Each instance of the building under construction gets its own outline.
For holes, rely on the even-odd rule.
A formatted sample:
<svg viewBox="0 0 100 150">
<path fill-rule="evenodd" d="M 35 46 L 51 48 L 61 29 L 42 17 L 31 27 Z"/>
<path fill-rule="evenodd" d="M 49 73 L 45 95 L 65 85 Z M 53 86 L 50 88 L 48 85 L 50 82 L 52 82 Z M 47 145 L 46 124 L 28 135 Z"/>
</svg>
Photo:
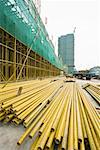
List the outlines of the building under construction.
<svg viewBox="0 0 100 150">
<path fill-rule="evenodd" d="M 33 0 L 28 1 L 26 0 L 1 0 L 0 3 L 0 81 L 8 80 L 9 79 L 13 81 L 20 80 L 26 80 L 32 78 L 50 76 L 54 76 L 59 75 L 61 67 L 61 64 L 54 52 L 54 47 L 51 40 L 50 41 L 49 36 L 42 21 L 38 12 L 33 2 Z"/>
</svg>

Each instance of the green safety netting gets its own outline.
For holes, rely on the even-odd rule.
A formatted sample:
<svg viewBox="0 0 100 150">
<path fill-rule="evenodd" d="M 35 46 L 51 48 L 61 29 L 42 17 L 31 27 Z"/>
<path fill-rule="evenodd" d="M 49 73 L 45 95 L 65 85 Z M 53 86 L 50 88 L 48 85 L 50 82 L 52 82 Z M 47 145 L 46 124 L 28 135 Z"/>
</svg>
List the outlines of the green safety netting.
<svg viewBox="0 0 100 150">
<path fill-rule="evenodd" d="M 0 0 L 0 26 L 5 30 L 15 37 L 15 38 L 23 43 L 27 46 L 32 48 L 32 50 L 36 52 L 58 68 L 61 69 L 62 69 L 62 64 L 58 58 L 55 54 L 54 49 L 54 47 L 51 41 L 43 23 L 32 0 Z"/>
</svg>

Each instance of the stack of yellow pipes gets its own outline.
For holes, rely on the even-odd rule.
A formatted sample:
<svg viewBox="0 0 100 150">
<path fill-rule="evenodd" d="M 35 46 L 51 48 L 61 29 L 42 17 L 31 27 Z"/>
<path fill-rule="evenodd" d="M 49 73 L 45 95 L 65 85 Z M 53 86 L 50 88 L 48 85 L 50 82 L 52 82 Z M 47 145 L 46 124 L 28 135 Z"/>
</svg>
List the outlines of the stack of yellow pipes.
<svg viewBox="0 0 100 150">
<path fill-rule="evenodd" d="M 95 99 L 98 103 L 100 106 L 100 87 L 93 84 L 88 83 L 88 84 L 83 85 L 83 88 Z"/>
<path fill-rule="evenodd" d="M 22 135 L 17 143 L 19 145 L 21 145 L 28 136 L 33 139 L 33 143 L 30 147 L 30 150 L 43 150 L 48 149 L 52 150 L 56 149 L 63 150 L 91 150 L 99 150 L 100 146 L 100 133 L 99 135 L 100 127 L 100 118 L 98 113 L 95 108 L 84 94 L 83 90 L 75 83 L 73 82 L 66 82 L 66 83 L 61 80 L 57 80 L 56 82 L 50 82 L 47 84 L 41 87 L 37 88 L 33 90 L 28 93 L 23 94 L 3 102 L 1 106 L 2 110 L 0 114 L 4 113 L 3 118 L 3 122 L 9 122 L 9 121 L 14 123 L 17 125 L 21 123 L 26 127 L 25 131 Z"/>
<path fill-rule="evenodd" d="M 17 93 L 16 89 L 22 85 L 16 85 L 13 89 L 10 87 L 5 88 L 7 89 L 1 89 L 0 94 L 1 111 L 0 112 L 0 120 L 4 120 L 5 123 L 10 121 L 11 120 L 16 124 L 18 124 L 22 122 L 26 117 L 30 116 L 30 112 L 31 114 L 35 109 L 35 113 L 40 111 L 42 106 L 44 108 L 46 104 L 47 104 L 49 100 L 58 89 L 60 88 L 61 84 L 62 81 L 56 82 L 57 83 L 51 82 L 49 81 L 51 80 L 45 80 L 47 81 L 43 81 L 39 82 L 39 81 L 35 83 L 35 80 L 32 84 L 32 80 L 31 83 L 27 85 L 23 85 L 24 89 L 23 89 L 21 94 L 19 95 L 17 95 Z"/>
<path fill-rule="evenodd" d="M 19 82 L 14 83 L 10 83 L 6 86 L 8 87 L 3 88 L 4 86 L 2 83 L 0 86 L 0 103 L 1 103 L 8 100 L 9 99 L 16 97 L 18 92 L 18 90 L 21 86 L 23 88 L 21 94 L 25 93 L 33 89 L 33 88 L 37 88 L 39 83 L 39 85 L 40 85 L 44 83 L 44 85 L 50 82 L 46 80 L 45 81 L 41 81 L 41 82 L 38 80 L 35 81 L 34 79 L 33 81 Z"/>
</svg>

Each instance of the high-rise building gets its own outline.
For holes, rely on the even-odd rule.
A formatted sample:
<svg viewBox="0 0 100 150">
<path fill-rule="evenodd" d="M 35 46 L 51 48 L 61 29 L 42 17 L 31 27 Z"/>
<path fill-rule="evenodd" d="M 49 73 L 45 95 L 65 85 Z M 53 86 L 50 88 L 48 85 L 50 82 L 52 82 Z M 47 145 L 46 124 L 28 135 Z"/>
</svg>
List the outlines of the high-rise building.
<svg viewBox="0 0 100 150">
<path fill-rule="evenodd" d="M 61 60 L 62 58 L 63 65 L 66 66 L 67 66 L 68 73 L 69 73 L 73 74 L 74 68 L 74 34 L 66 34 L 68 35 L 64 35 L 58 38 L 58 55 Z"/>
</svg>

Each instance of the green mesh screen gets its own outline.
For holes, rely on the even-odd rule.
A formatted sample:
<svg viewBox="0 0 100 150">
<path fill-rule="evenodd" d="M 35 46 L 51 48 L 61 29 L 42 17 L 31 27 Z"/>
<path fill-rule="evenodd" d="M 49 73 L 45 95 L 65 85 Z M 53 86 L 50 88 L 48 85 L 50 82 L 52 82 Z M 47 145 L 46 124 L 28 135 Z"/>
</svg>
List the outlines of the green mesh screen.
<svg viewBox="0 0 100 150">
<path fill-rule="evenodd" d="M 54 47 L 52 43 L 49 38 L 48 34 L 42 21 L 40 17 L 32 0 L 0 0 L 0 26 L 5 30 L 15 37 L 15 38 L 23 43 L 29 47 L 31 47 L 33 51 L 37 52 L 38 54 L 42 56 L 47 60 L 58 68 L 61 69 L 62 67 L 62 65 L 58 58 L 55 54 L 54 51 Z"/>
</svg>

